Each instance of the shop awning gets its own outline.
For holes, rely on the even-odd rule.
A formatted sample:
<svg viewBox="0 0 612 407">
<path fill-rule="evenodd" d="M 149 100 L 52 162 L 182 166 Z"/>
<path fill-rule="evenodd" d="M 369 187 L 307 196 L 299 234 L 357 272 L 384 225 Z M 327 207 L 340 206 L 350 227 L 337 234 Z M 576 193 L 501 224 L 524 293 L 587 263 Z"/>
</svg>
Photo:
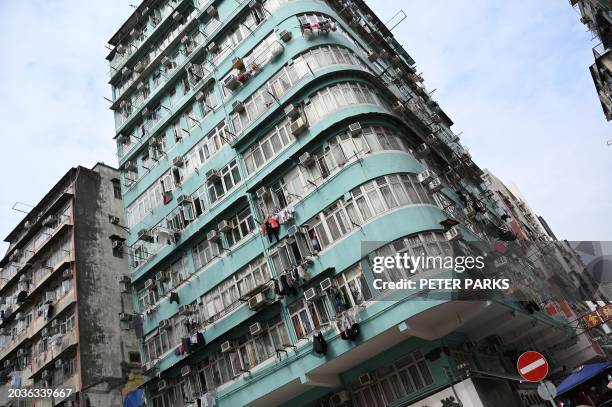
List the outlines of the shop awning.
<svg viewBox="0 0 612 407">
<path fill-rule="evenodd" d="M 612 367 L 612 362 L 600 362 L 602 363 L 587 364 L 582 366 L 578 368 L 570 375 L 561 382 L 557 387 L 557 394 L 561 394 L 568 391 L 581 384 L 596 376 L 608 368 Z"/>
</svg>

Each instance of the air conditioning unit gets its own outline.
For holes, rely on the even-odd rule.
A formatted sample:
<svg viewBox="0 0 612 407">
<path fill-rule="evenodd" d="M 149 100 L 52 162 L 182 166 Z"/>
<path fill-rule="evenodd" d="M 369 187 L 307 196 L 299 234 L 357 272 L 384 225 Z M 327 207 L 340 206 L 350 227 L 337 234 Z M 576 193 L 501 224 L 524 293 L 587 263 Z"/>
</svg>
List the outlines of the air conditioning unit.
<svg viewBox="0 0 612 407">
<path fill-rule="evenodd" d="M 206 13 L 209 17 L 214 18 L 218 17 L 218 13 L 217 9 L 213 4 L 206 9 Z"/>
<path fill-rule="evenodd" d="M 129 276 L 121 276 L 119 280 L 120 283 L 123 284 L 131 284 L 131 281 Z"/>
<path fill-rule="evenodd" d="M 149 230 L 145 229 L 142 229 L 138 231 L 138 239 L 147 242 L 151 243 L 155 240 L 154 239 L 152 235 Z"/>
<path fill-rule="evenodd" d="M 179 22 L 181 22 L 184 18 L 182 14 L 177 11 L 175 11 L 172 16 L 173 20 L 178 23 Z"/>
<path fill-rule="evenodd" d="M 471 218 L 475 217 L 476 213 L 473 207 L 469 206 L 463 209 L 463 212 L 466 217 Z"/>
<path fill-rule="evenodd" d="M 234 101 L 232 104 L 232 113 L 240 113 L 244 111 L 244 105 L 242 101 Z"/>
<path fill-rule="evenodd" d="M 295 136 L 298 136 L 308 129 L 308 123 L 305 117 L 300 116 L 296 119 L 291 121 L 290 125 L 290 129 L 291 133 Z"/>
<path fill-rule="evenodd" d="M 119 250 L 123 247 L 123 243 L 121 240 L 115 239 L 116 240 L 112 240 L 112 249 L 115 250 Z"/>
<path fill-rule="evenodd" d="M 433 133 L 429 133 L 425 138 L 425 142 L 428 144 L 432 145 L 436 145 L 440 143 L 440 139 Z"/>
<path fill-rule="evenodd" d="M 163 58 L 161 62 L 163 66 L 167 68 L 171 68 L 173 64 L 171 59 L 166 56 L 166 57 Z"/>
<path fill-rule="evenodd" d="M 283 44 L 277 41 L 271 45 L 270 50 L 270 58 L 273 59 L 277 58 L 284 50 L 284 48 Z"/>
<path fill-rule="evenodd" d="M 159 329 L 164 330 L 169 330 L 173 327 L 168 319 L 163 319 L 165 320 L 161 320 L 159 324 Z"/>
<path fill-rule="evenodd" d="M 47 328 L 43 328 L 41 331 L 41 337 L 45 338 L 49 336 L 49 329 Z"/>
<path fill-rule="evenodd" d="M 65 280 L 70 280 L 68 279 L 72 278 L 72 272 L 69 268 L 68 270 L 64 270 L 62 273 L 62 279 Z"/>
<path fill-rule="evenodd" d="M 19 312 L 15 314 L 15 319 L 19 321 L 23 320 L 25 319 L 25 315 L 23 313 Z"/>
<path fill-rule="evenodd" d="M 508 260 L 506 256 L 500 256 L 494 260 L 494 267 L 499 268 L 503 266 L 508 264 Z"/>
<path fill-rule="evenodd" d="M 307 301 L 311 301 L 315 300 L 318 296 L 318 294 L 316 288 L 314 288 L 314 287 L 304 291 L 304 296 L 306 300 Z"/>
<path fill-rule="evenodd" d="M 372 379 L 369 373 L 367 373 L 359 376 L 358 380 L 360 385 L 363 386 L 369 385 L 372 381 Z"/>
<path fill-rule="evenodd" d="M 56 360 L 54 364 L 56 369 L 58 369 L 62 367 L 62 361 L 63 360 L 60 359 Z"/>
<path fill-rule="evenodd" d="M 261 323 L 257 322 L 255 323 L 250 325 L 249 329 L 250 333 L 252 336 L 256 336 L 261 334 L 265 331 L 264 330 Z"/>
<path fill-rule="evenodd" d="M 290 31 L 286 30 L 281 30 L 278 35 L 281 40 L 286 43 L 290 41 L 292 37 L 292 33 Z"/>
<path fill-rule="evenodd" d="M 53 302 L 55 299 L 55 292 L 51 291 L 47 291 L 45 294 L 45 302 L 48 303 Z"/>
<path fill-rule="evenodd" d="M 140 35 L 141 34 L 139 30 L 135 28 L 133 28 L 130 32 L 130 34 L 129 32 L 130 37 L 134 38 Z"/>
<path fill-rule="evenodd" d="M 396 114 L 400 115 L 406 112 L 406 106 L 401 101 L 397 101 L 395 105 L 394 105 L 392 109 Z"/>
<path fill-rule="evenodd" d="M 326 291 L 330 289 L 332 286 L 332 282 L 331 278 L 327 278 L 320 282 L 320 287 L 322 291 Z"/>
<path fill-rule="evenodd" d="M 314 161 L 314 157 L 308 152 L 304 152 L 306 153 L 301 154 L 299 158 L 299 164 L 306 167 L 307 166 L 311 165 Z"/>
<path fill-rule="evenodd" d="M 428 145 L 424 143 L 417 147 L 416 151 L 415 151 L 418 156 L 422 157 L 428 155 L 431 151 Z"/>
<path fill-rule="evenodd" d="M 164 282 L 169 280 L 169 276 L 167 272 L 168 271 L 161 271 L 156 275 L 155 280 L 159 282 Z"/>
<path fill-rule="evenodd" d="M 214 54 L 215 53 L 219 51 L 219 47 L 217 43 L 213 41 L 214 42 L 209 43 L 208 47 L 207 48 L 209 52 Z"/>
<path fill-rule="evenodd" d="M 131 74 L 131 70 L 127 67 L 124 67 L 121 72 L 124 77 L 127 76 L 129 76 Z"/>
<path fill-rule="evenodd" d="M 341 391 L 335 394 L 329 399 L 333 407 L 340 406 L 348 405 L 350 402 L 350 397 L 348 392 L 346 391 Z"/>
<path fill-rule="evenodd" d="M 223 80 L 223 85 L 227 88 L 232 91 L 236 90 L 241 84 L 242 83 L 238 80 L 236 75 L 232 74 L 231 73 L 228 77 Z"/>
<path fill-rule="evenodd" d="M 182 305 L 180 306 L 179 307 L 179 315 L 183 316 L 187 316 L 192 314 L 193 313 L 192 309 L 190 305 Z"/>
<path fill-rule="evenodd" d="M 41 378 L 44 379 L 48 378 L 50 375 L 48 370 L 43 370 L 41 374 Z"/>
<path fill-rule="evenodd" d="M 262 200 L 266 198 L 269 194 L 270 192 L 268 188 L 264 186 L 262 186 L 256 191 L 256 195 L 258 199 Z"/>
<path fill-rule="evenodd" d="M 139 62 L 135 64 L 134 68 L 133 68 L 135 72 L 140 73 L 143 71 L 145 67 L 143 62 L 141 61 L 139 61 Z"/>
<path fill-rule="evenodd" d="M 190 365 L 186 365 L 181 368 L 181 376 L 183 376 L 183 377 L 188 375 L 191 374 L 191 367 Z"/>
<path fill-rule="evenodd" d="M 205 99 L 205 95 L 204 92 L 200 91 L 198 91 L 195 97 L 196 101 L 201 102 Z"/>
<path fill-rule="evenodd" d="M 228 232 L 234 229 L 233 225 L 231 221 L 224 220 L 220 222 L 219 222 L 217 226 L 218 231 L 223 232 Z"/>
<path fill-rule="evenodd" d="M 177 197 L 177 204 L 180 205 L 186 205 L 192 202 L 192 200 L 190 196 L 188 195 L 182 194 Z"/>
<path fill-rule="evenodd" d="M 300 115 L 300 110 L 298 106 L 293 104 L 289 104 L 284 108 L 284 112 L 286 116 L 293 120 L 297 119 Z"/>
<path fill-rule="evenodd" d="M 230 341 L 226 341 L 221 344 L 221 352 L 224 353 L 229 353 L 234 351 L 234 348 L 231 342 Z"/>
<path fill-rule="evenodd" d="M 379 54 L 376 52 L 372 51 L 371 53 L 370 51 L 367 57 L 370 62 L 374 62 L 379 58 Z"/>
<path fill-rule="evenodd" d="M 294 225 L 293 225 L 287 228 L 287 236 L 291 237 L 295 235 L 298 231 L 298 226 Z"/>
<path fill-rule="evenodd" d="M 20 348 L 17 352 L 17 356 L 20 357 L 22 357 L 28 354 L 24 348 Z"/>
<path fill-rule="evenodd" d="M 353 137 L 359 136 L 362 132 L 362 127 L 360 123 L 354 123 L 349 125 L 348 130 L 349 134 Z"/>
<path fill-rule="evenodd" d="M 217 182 L 221 180 L 221 173 L 217 170 L 213 169 L 210 169 L 210 170 L 206 172 L 206 178 L 207 182 L 213 183 Z"/>
<path fill-rule="evenodd" d="M 119 317 L 120 321 L 130 321 L 132 319 L 132 315 L 124 312 L 120 312 L 122 313 L 119 313 Z"/>
<path fill-rule="evenodd" d="M 580 19 L 581 23 L 585 25 L 589 25 L 587 24 L 591 23 L 591 19 L 587 16 L 582 16 Z"/>
<path fill-rule="evenodd" d="M 120 222 L 120 218 L 118 216 L 114 216 L 112 214 L 109 218 L 110 223 L 116 225 L 118 225 Z"/>
<path fill-rule="evenodd" d="M 440 178 L 434 178 L 428 185 L 430 191 L 435 192 L 440 191 L 443 187 L 443 185 Z"/>
<path fill-rule="evenodd" d="M 218 233 L 216 230 L 212 230 L 208 232 L 206 236 L 207 240 L 213 242 L 217 242 L 220 238 L 219 234 Z"/>
<path fill-rule="evenodd" d="M 153 370 L 155 366 L 155 362 L 153 361 L 148 361 L 150 362 L 146 362 L 143 366 L 143 372 L 149 372 Z"/>
<path fill-rule="evenodd" d="M 445 232 L 445 238 L 449 241 L 456 241 L 462 239 L 462 234 L 458 226 L 454 226 L 449 229 L 449 230 Z"/>
<path fill-rule="evenodd" d="M 144 286 L 146 288 L 144 289 L 153 290 L 155 287 L 155 283 L 153 279 L 147 279 Z"/>
<path fill-rule="evenodd" d="M 249 308 L 252 310 L 257 310 L 270 303 L 270 301 L 267 297 L 265 290 L 264 292 L 259 293 L 251 298 L 249 300 Z"/>
<path fill-rule="evenodd" d="M 423 171 L 417 175 L 417 179 L 419 183 L 424 184 L 426 184 L 433 180 L 433 179 L 437 177 L 437 176 L 433 171 L 429 170 L 425 170 Z"/>
<path fill-rule="evenodd" d="M 173 159 L 173 165 L 177 167 L 181 167 L 184 165 L 184 161 L 182 156 L 178 156 Z"/>
</svg>

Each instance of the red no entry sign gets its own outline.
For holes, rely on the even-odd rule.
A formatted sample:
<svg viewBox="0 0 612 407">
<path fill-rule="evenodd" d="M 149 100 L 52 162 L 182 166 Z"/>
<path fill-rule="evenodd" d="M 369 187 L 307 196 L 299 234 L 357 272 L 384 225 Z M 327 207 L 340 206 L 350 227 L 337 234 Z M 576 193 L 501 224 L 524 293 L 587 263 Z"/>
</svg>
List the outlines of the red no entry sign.
<svg viewBox="0 0 612 407">
<path fill-rule="evenodd" d="M 542 354 L 534 351 L 529 351 L 522 354 L 517 361 L 517 369 L 520 375 L 526 380 L 532 382 L 538 382 L 542 380 L 547 376 L 549 369 L 548 363 Z"/>
</svg>

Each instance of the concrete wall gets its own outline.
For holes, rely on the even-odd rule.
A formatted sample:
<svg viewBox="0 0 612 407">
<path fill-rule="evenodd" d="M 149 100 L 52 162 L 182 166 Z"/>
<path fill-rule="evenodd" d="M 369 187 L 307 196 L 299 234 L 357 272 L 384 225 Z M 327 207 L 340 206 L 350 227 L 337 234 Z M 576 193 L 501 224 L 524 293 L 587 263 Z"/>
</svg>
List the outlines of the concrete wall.
<svg viewBox="0 0 612 407">
<path fill-rule="evenodd" d="M 127 254 L 117 258 L 113 253 L 110 236 L 114 234 L 122 236 L 126 233 L 119 227 L 110 223 L 109 215 L 119 216 L 123 220 L 122 200 L 114 197 L 112 179 L 117 177 L 117 171 L 104 165 L 98 165 L 92 170 L 80 169 L 76 183 L 75 211 L 76 282 L 78 303 L 77 307 L 79 336 L 79 363 L 81 375 L 81 389 L 88 395 L 92 406 L 104 406 L 121 405 L 121 390 L 128 374 L 121 363 L 129 360 L 129 351 L 138 351 L 136 338 L 131 330 L 122 330 L 119 318 L 119 312 L 132 312 L 131 302 L 129 295 L 121 293 L 118 278 L 127 273 Z"/>
</svg>

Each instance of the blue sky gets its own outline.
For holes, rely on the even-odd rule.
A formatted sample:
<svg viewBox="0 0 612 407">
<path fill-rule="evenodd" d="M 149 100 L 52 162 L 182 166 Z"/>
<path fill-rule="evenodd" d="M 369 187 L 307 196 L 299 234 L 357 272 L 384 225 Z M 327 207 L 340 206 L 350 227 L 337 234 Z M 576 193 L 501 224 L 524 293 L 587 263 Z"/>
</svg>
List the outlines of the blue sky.
<svg viewBox="0 0 612 407">
<path fill-rule="evenodd" d="M 596 44 L 567 1 L 549 0 L 534 1 L 518 0 L 505 2 L 476 0 L 451 2 L 439 0 L 400 2 L 369 0 L 368 4 L 385 21 L 402 8 L 408 16 L 393 32 L 416 61 L 435 97 L 455 122 L 454 131 L 459 133 L 479 165 L 490 170 L 507 183 L 515 182 L 534 209 L 546 218 L 558 237 L 574 240 L 612 240 L 609 217 L 612 212 L 612 148 L 606 146 L 606 140 L 612 139 L 612 124 L 605 121 L 588 70 L 593 60 L 591 49 Z M 5 236 L 24 215 L 11 209 L 17 201 L 34 204 L 72 166 L 79 164 L 90 166 L 99 161 L 116 166 L 112 113 L 103 97 L 111 95 L 107 83 L 106 42 L 132 11 L 128 1 L 23 0 L 19 1 L 0 1 L 0 87 L 3 96 L 0 107 L 3 153 L 0 162 L 4 193 L 0 195 L 0 235 Z"/>
</svg>

